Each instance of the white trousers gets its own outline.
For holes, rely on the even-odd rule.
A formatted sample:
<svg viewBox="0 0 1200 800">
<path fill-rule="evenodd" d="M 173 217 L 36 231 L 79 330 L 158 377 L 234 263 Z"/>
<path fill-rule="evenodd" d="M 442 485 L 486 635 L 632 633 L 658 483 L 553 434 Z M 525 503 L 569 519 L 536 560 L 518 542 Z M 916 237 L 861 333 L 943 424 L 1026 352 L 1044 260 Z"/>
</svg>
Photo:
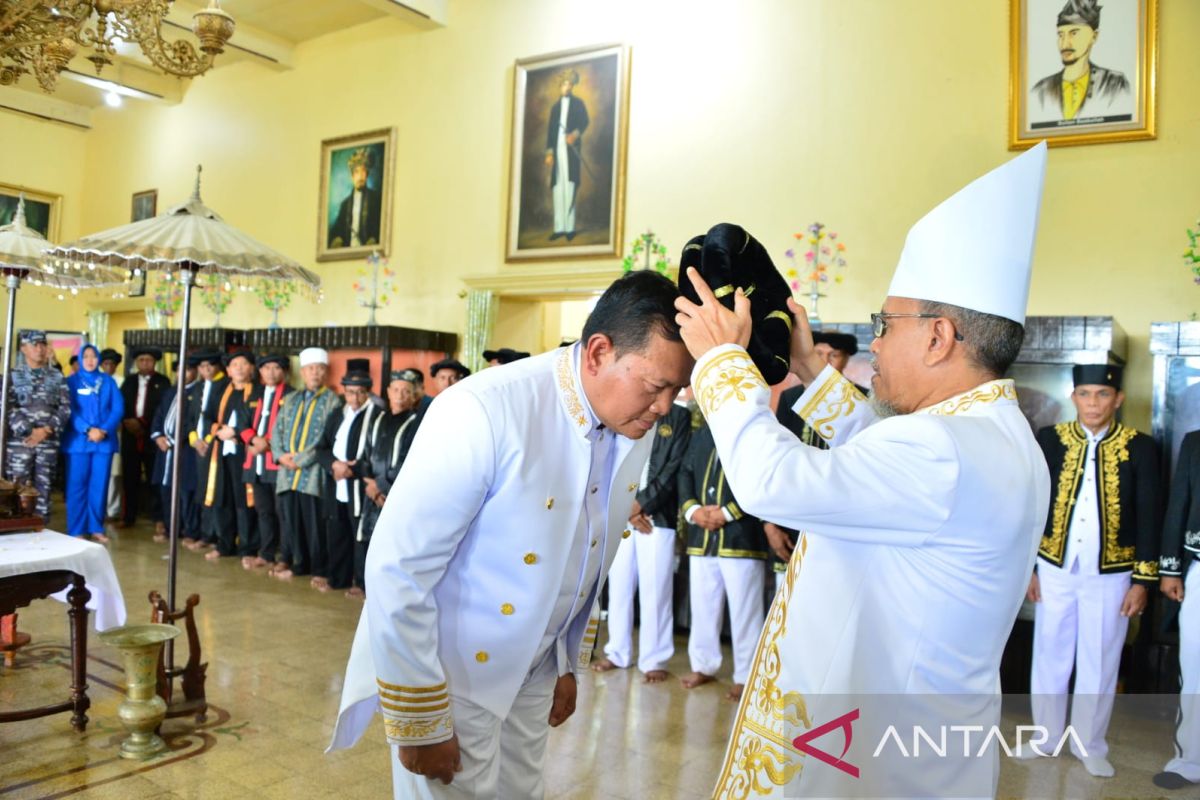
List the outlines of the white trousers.
<svg viewBox="0 0 1200 800">
<path fill-rule="evenodd" d="M 574 203 L 576 184 L 571 182 L 569 174 L 569 150 L 564 133 L 560 131 L 556 148 L 556 181 L 552 187 L 554 222 L 554 233 L 573 233 L 575 228 L 575 210 Z"/>
<path fill-rule="evenodd" d="M 459 742 L 463 770 L 456 774 L 449 785 L 408 772 L 400 763 L 397 745 L 391 747 L 394 800 L 432 800 L 478 798 L 483 800 L 529 800 L 544 797 L 544 767 L 549 727 L 548 723 L 556 678 L 544 670 L 540 670 L 521 689 L 507 717 L 501 719 L 462 698 L 451 696 L 454 728 Z"/>
<path fill-rule="evenodd" d="M 692 670 L 707 675 L 715 675 L 721 666 L 722 658 L 720 639 L 725 598 L 728 594 L 734 659 L 734 683 L 744 684 L 748 678 L 749 669 L 765 618 L 763 599 L 766 563 L 761 559 L 690 556 L 690 576 L 691 627 L 688 645 L 688 653 Z"/>
<path fill-rule="evenodd" d="M 1179 656 L 1182 679 L 1180 702 L 1180 722 L 1176 735 L 1175 757 L 1164 767 L 1165 771 L 1174 772 L 1193 782 L 1200 782 L 1200 578 L 1197 569 L 1198 560 L 1192 560 L 1185 575 L 1185 594 L 1179 616 L 1180 638 Z"/>
<path fill-rule="evenodd" d="M 673 529 L 654 527 L 648 535 L 635 531 L 621 542 L 608 575 L 608 642 L 604 648 L 605 655 L 618 667 L 627 668 L 632 660 L 633 597 L 636 589 L 639 597 L 640 617 L 637 666 L 643 673 L 664 669 L 674 653 L 672 582 L 676 533 Z"/>
<path fill-rule="evenodd" d="M 1031 683 L 1033 722 L 1046 728 L 1051 742 L 1057 745 L 1065 731 L 1068 683 L 1074 666 L 1075 678 L 1070 724 L 1084 749 L 1083 753 L 1075 752 L 1075 742 L 1070 743 L 1075 756 L 1106 757 L 1108 749 L 1105 737 L 1111 716 L 1121 654 L 1128 626 L 1128 619 L 1120 614 L 1121 605 L 1130 585 L 1130 573 L 1087 575 L 1073 574 L 1041 562 L 1037 565 L 1042 601 L 1036 604 Z"/>
</svg>

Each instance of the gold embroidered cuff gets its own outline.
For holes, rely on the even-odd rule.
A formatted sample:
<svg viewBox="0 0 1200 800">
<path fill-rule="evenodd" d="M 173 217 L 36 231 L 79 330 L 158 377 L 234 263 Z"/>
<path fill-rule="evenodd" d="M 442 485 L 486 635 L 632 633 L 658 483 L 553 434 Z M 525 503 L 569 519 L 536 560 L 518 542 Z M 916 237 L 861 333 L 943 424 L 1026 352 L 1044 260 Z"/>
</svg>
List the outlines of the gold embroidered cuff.
<svg viewBox="0 0 1200 800">
<path fill-rule="evenodd" d="M 1132 577 L 1135 580 L 1150 581 L 1157 581 L 1159 578 L 1159 563 L 1155 561 L 1136 561 L 1133 565 L 1133 572 Z"/>
<path fill-rule="evenodd" d="M 799 414 L 819 436 L 828 441 L 835 435 L 834 422 L 840 418 L 850 415 L 860 403 L 866 402 L 866 398 L 852 383 L 836 370 L 830 370 L 824 381 L 799 410 Z"/>
<path fill-rule="evenodd" d="M 732 349 L 723 349 L 697 367 L 693 384 L 695 396 L 705 416 L 708 417 L 729 401 L 747 402 L 749 392 L 758 389 L 768 389 L 767 384 L 745 350 L 740 348 Z"/>
<path fill-rule="evenodd" d="M 430 686 L 414 687 L 392 684 L 376 679 L 379 689 L 380 707 L 384 718 L 385 732 L 390 743 L 399 745 L 414 744 L 432 744 L 448 739 L 453 730 L 449 696 L 446 683 Z"/>
<path fill-rule="evenodd" d="M 577 660 L 577 669 L 586 669 L 590 663 L 598 632 L 599 618 L 590 619 L 581 643 L 579 656 Z"/>
</svg>

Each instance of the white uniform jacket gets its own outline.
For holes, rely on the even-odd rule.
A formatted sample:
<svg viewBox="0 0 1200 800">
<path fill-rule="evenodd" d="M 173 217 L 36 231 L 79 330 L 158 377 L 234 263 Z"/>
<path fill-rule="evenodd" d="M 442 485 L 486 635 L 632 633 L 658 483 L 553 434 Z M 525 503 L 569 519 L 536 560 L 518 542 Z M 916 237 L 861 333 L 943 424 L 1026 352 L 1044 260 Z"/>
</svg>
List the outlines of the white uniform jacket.
<svg viewBox="0 0 1200 800">
<path fill-rule="evenodd" d="M 795 739 L 870 695 L 905 695 L 910 717 L 938 698 L 939 710 L 964 724 L 1000 714 L 988 704 L 999 693 L 999 661 L 1033 569 L 1049 503 L 1049 473 L 1030 427 L 1019 410 L 1012 380 L 996 380 L 912 414 L 879 419 L 857 388 L 828 366 L 793 407 L 832 447 L 827 451 L 804 445 L 776 421 L 768 405 L 770 392 L 744 350 L 733 345 L 714 348 L 696 363 L 692 387 L 711 428 L 730 485 L 746 512 L 803 532 L 760 639 L 715 795 L 741 797 L 753 785 L 763 794 L 797 796 L 796 781 L 807 795 L 831 789 L 824 777 L 846 777 L 846 771 L 820 762 L 793 744 Z M 882 786 L 893 797 L 975 793 L 921 782 L 943 779 L 907 763 L 908 774 L 889 774 Z M 997 768 L 994 756 L 971 767 L 976 779 L 982 766 L 984 779 Z M 836 755 L 842 751 L 835 735 L 822 746 Z M 876 743 L 860 735 L 868 761 Z"/>
<path fill-rule="evenodd" d="M 568 347 L 474 375 L 439 395 L 428 410 L 377 523 L 366 563 L 369 593 L 353 646 L 331 749 L 355 743 L 377 709 L 384 714 L 386 735 L 392 744 L 431 744 L 452 737 L 450 695 L 464 698 L 503 719 L 531 669 L 563 582 L 577 579 L 563 574 L 586 493 L 592 445 L 586 437 L 591 427 L 582 404 L 575 348 Z M 653 437 L 635 441 L 618 435 L 601 552 L 604 558 L 599 578 L 587 596 L 579 598 L 565 629 L 566 652 L 579 655 L 574 669 L 586 668 L 596 637 L 598 593 L 619 546 Z"/>
</svg>

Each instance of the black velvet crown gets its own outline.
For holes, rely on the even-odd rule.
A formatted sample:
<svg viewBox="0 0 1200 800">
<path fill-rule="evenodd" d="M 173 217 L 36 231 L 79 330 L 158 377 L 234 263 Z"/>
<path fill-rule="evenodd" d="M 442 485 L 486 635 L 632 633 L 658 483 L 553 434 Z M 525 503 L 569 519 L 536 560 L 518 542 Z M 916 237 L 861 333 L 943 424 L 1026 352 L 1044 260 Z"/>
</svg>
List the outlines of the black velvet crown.
<svg viewBox="0 0 1200 800">
<path fill-rule="evenodd" d="M 764 247 L 740 226 L 722 222 L 710 229 L 707 234 L 695 237 L 685 245 L 680 261 L 679 282 L 681 293 L 692 302 L 699 303 L 699 298 L 687 275 L 687 267 L 695 267 L 724 306 L 733 309 L 735 289 L 741 288 L 751 301 L 752 332 L 747 351 L 767 382 L 772 385 L 782 382 L 788 373 L 791 333 L 793 318 L 785 303 L 791 294 L 786 282 L 776 269 Z"/>
</svg>

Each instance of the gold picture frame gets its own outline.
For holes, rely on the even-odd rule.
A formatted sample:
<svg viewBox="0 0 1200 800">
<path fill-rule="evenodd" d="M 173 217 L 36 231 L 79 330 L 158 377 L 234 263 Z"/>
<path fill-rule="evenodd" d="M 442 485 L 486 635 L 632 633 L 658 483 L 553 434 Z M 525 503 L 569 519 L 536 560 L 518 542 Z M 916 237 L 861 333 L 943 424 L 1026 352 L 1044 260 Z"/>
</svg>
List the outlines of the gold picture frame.
<svg viewBox="0 0 1200 800">
<path fill-rule="evenodd" d="M 15 213 L 19 197 L 23 193 L 25 197 L 25 210 L 26 224 L 43 235 L 48 241 L 57 243 L 59 236 L 62 196 L 40 191 L 23 186 L 0 183 L 0 225 L 5 225 L 11 222 Z"/>
<path fill-rule="evenodd" d="M 631 50 L 624 44 L 585 47 L 515 61 L 506 248 L 506 262 L 621 257 L 623 241 Z"/>
<path fill-rule="evenodd" d="M 392 201 L 395 165 L 396 131 L 394 126 L 367 132 L 323 140 L 321 144 L 320 183 L 318 206 L 318 232 L 316 261 L 321 262 L 365 258 L 376 251 L 385 256 L 389 255 L 393 209 Z M 355 170 L 364 171 L 363 185 L 356 186 Z M 358 209 L 357 224 L 354 219 L 354 207 Z"/>
<path fill-rule="evenodd" d="M 132 194 L 131 205 L 131 222 L 135 222 L 155 217 L 157 213 L 157 197 L 158 193 L 156 189 L 146 190 L 147 191 L 136 192 Z"/>
<path fill-rule="evenodd" d="M 1009 150 L 1025 149 L 1044 139 L 1051 147 L 1156 139 L 1156 104 L 1158 0 L 1130 0 L 1100 4 L 1094 0 L 1010 0 Z"/>
</svg>

